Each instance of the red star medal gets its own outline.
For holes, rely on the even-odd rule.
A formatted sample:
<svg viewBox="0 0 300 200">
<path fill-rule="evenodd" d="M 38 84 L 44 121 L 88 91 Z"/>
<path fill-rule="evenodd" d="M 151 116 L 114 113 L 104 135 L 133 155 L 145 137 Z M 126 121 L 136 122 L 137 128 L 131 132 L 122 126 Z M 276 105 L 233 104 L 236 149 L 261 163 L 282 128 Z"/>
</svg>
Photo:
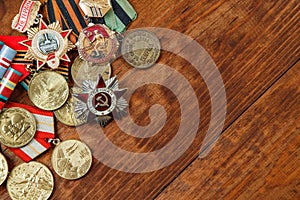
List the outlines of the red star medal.
<svg viewBox="0 0 300 200">
<path fill-rule="evenodd" d="M 68 51 L 74 48 L 74 46 L 68 39 L 68 37 L 73 30 L 68 30 L 62 31 L 62 30 L 58 22 L 53 23 L 48 25 L 41 19 L 39 24 L 39 28 L 31 28 L 28 32 L 28 39 L 19 43 L 29 48 L 24 58 L 31 60 L 37 60 L 37 70 L 43 67 L 46 63 L 52 69 L 57 69 L 60 63 L 60 60 L 71 62 L 67 54 Z"/>
<path fill-rule="evenodd" d="M 127 101 L 122 97 L 127 90 L 128 89 L 119 89 L 119 85 L 118 81 L 116 77 L 111 78 L 105 82 L 100 74 L 97 82 L 89 80 L 83 81 L 82 93 L 76 94 L 72 94 L 81 101 L 75 105 L 75 111 L 78 117 L 84 116 L 88 121 L 92 119 L 96 119 L 101 126 L 105 126 L 112 118 L 112 116 L 119 118 L 123 117 L 126 113 L 126 109 L 128 105 Z"/>
</svg>

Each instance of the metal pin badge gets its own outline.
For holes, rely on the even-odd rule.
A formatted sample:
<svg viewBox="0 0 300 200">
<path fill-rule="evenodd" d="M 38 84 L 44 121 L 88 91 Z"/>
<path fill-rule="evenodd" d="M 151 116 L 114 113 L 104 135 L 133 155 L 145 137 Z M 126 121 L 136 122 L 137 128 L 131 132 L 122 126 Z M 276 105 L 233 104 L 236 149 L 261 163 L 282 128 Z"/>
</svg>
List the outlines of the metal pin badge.
<svg viewBox="0 0 300 200">
<path fill-rule="evenodd" d="M 85 80 L 83 83 L 82 92 L 73 94 L 73 95 L 80 100 L 75 106 L 75 111 L 77 116 L 80 117 L 85 116 L 87 119 L 87 121 L 95 119 L 101 126 L 105 126 L 112 119 L 112 115 L 115 117 L 120 118 L 126 115 L 126 110 L 128 106 L 127 101 L 122 97 L 127 90 L 128 89 L 120 89 L 118 81 L 116 77 L 111 78 L 105 82 L 102 77 L 103 76 L 99 76 L 99 78 L 97 82 L 89 80 Z"/>
<path fill-rule="evenodd" d="M 46 63 L 52 69 L 57 69 L 60 64 L 60 60 L 70 62 L 67 52 L 74 48 L 74 45 L 68 40 L 68 36 L 69 36 L 72 30 L 68 30 L 62 31 L 62 30 L 58 22 L 53 23 L 48 25 L 40 18 L 39 28 L 31 28 L 28 32 L 28 39 L 19 43 L 29 48 L 24 58 L 31 60 L 37 60 L 37 70 L 43 67 Z"/>
</svg>

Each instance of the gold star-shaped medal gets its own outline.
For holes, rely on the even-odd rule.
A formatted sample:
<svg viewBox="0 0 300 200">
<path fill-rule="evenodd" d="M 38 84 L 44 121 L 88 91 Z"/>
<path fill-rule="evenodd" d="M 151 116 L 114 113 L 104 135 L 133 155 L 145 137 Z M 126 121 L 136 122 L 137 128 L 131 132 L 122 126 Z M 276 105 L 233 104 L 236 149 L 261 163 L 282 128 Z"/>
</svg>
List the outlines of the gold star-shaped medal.
<svg viewBox="0 0 300 200">
<path fill-rule="evenodd" d="M 68 37 L 73 30 L 67 30 L 63 31 L 58 22 L 53 23 L 48 25 L 41 19 L 38 28 L 31 28 L 28 32 L 28 39 L 19 43 L 29 48 L 24 58 L 31 60 L 37 60 L 37 70 L 43 67 L 46 63 L 52 69 L 57 69 L 60 63 L 60 60 L 70 62 L 67 52 L 74 48 L 74 46 L 68 39 Z"/>
</svg>

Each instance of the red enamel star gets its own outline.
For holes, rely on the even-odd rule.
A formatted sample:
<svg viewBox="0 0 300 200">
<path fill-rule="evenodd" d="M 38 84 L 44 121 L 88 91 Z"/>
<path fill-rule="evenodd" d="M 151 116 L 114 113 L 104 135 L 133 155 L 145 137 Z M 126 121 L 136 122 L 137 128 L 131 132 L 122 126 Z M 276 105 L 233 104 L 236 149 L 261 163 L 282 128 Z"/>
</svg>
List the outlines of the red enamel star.
<svg viewBox="0 0 300 200">
<path fill-rule="evenodd" d="M 60 26 L 58 21 L 49 25 L 48 25 L 42 20 L 40 19 L 39 28 L 31 28 L 28 32 L 28 39 L 19 43 L 29 48 L 24 58 L 31 60 L 37 60 L 37 71 L 47 63 L 49 67 L 53 69 L 57 69 L 60 63 L 60 60 L 71 62 L 67 54 L 68 51 L 74 48 L 74 46 L 68 39 L 68 37 L 73 30 L 67 30 L 63 31 Z"/>
<path fill-rule="evenodd" d="M 119 118 L 123 117 L 126 113 L 126 109 L 128 105 L 127 101 L 122 97 L 127 90 L 128 89 L 119 89 L 118 81 L 116 77 L 111 78 L 105 82 L 100 74 L 98 81 L 96 82 L 89 80 L 84 81 L 83 84 L 82 93 L 72 95 L 81 101 L 75 106 L 75 111 L 79 117 L 84 116 L 89 121 L 95 119 L 99 122 L 101 126 L 105 126 L 112 118 L 112 116 Z"/>
</svg>

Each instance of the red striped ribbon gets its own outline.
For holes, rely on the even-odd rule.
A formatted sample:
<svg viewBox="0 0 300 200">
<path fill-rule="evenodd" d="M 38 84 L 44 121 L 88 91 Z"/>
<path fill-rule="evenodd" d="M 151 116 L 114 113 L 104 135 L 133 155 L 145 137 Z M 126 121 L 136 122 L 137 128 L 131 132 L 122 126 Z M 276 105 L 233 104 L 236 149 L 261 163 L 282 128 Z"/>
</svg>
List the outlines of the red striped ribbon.
<svg viewBox="0 0 300 200">
<path fill-rule="evenodd" d="M 48 139 L 54 139 L 55 137 L 54 119 L 53 112 L 47 111 L 42 110 L 32 106 L 16 103 L 9 103 L 4 107 L 8 108 L 17 107 L 23 108 L 27 110 L 32 113 L 36 120 L 37 126 L 37 130 L 34 138 L 30 143 L 23 147 L 19 148 L 7 148 L 11 151 L 16 155 L 22 159 L 23 161 L 28 162 L 34 159 L 46 151 L 50 148 L 51 148 L 51 144 L 48 142 Z"/>
<path fill-rule="evenodd" d="M 27 69 L 26 71 L 26 65 L 32 65 L 32 61 L 29 61 L 24 58 L 25 55 L 27 51 L 27 48 L 24 46 L 19 44 L 19 42 L 26 40 L 28 38 L 25 36 L 1 36 L 0 34 L 0 41 L 4 42 L 5 44 L 6 45 L 13 49 L 17 51 L 17 55 L 16 56 L 13 60 L 11 66 L 14 70 L 15 69 L 23 74 L 23 75 L 20 80 L 21 81 L 25 79 L 30 73 Z"/>
<path fill-rule="evenodd" d="M 10 67 L 6 72 L 3 77 L 0 84 L 0 100 L 1 102 L 0 107 L 0 111 L 2 110 L 6 102 L 7 102 L 19 81 L 23 74 L 14 69 Z"/>
</svg>

